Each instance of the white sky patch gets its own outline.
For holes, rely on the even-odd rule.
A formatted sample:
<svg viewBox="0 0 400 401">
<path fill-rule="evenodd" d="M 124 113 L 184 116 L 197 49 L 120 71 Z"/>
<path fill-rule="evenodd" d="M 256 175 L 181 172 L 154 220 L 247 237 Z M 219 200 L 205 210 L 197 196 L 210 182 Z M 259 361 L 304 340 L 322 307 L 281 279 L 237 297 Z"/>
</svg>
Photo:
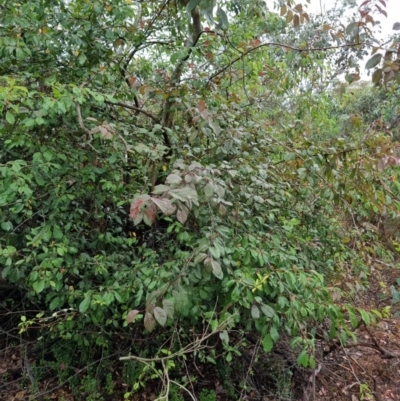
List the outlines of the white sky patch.
<svg viewBox="0 0 400 401">
<path fill-rule="evenodd" d="M 384 0 L 386 3 L 386 9 L 380 3 L 379 6 L 388 13 L 388 17 L 387 18 L 376 10 L 377 9 L 373 10 L 373 16 L 375 20 L 380 21 L 380 25 L 382 29 L 382 32 L 380 36 L 383 39 L 397 32 L 392 30 L 393 24 L 400 21 L 400 0 Z M 327 10 L 331 9 L 341 1 L 333 0 L 310 0 L 310 4 L 307 6 L 308 12 L 316 14 L 321 14 L 321 8 L 324 14 Z M 356 0 L 357 8 L 362 4 L 364 0 Z"/>
<path fill-rule="evenodd" d="M 380 7 L 387 12 L 387 18 L 374 7 L 372 9 L 372 15 L 375 21 L 380 21 L 380 33 L 376 32 L 376 38 L 381 41 L 382 44 L 387 42 L 389 37 L 395 34 L 400 34 L 400 32 L 392 29 L 394 24 L 400 21 L 400 0 L 384 0 L 386 3 L 386 8 L 379 4 Z M 311 14 L 324 14 L 331 9 L 338 6 L 342 0 L 310 0 L 310 4 L 307 5 L 307 11 Z M 369 54 L 365 59 L 360 62 L 360 66 L 362 79 L 371 79 L 367 76 L 367 72 L 364 67 L 371 55 Z M 363 0 L 357 0 L 353 2 L 358 5 L 352 9 L 353 12 L 357 10 L 360 5 L 365 1 Z"/>
</svg>

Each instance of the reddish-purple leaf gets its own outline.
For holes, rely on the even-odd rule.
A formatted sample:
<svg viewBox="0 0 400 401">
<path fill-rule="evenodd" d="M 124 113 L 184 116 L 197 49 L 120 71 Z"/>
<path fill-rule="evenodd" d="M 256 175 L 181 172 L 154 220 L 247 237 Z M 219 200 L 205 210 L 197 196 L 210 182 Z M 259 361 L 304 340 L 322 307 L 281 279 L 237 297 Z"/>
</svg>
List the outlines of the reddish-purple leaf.
<svg viewBox="0 0 400 401">
<path fill-rule="evenodd" d="M 152 314 L 148 312 L 146 312 L 144 320 L 144 324 L 145 328 L 148 332 L 152 332 L 153 331 L 155 327 L 155 323 L 156 323 L 154 318 Z"/>
<path fill-rule="evenodd" d="M 141 195 L 133 199 L 130 208 L 130 213 L 129 217 L 133 220 L 136 220 L 140 212 L 143 203 L 150 199 L 149 195 Z"/>
<path fill-rule="evenodd" d="M 183 224 L 187 221 L 188 215 L 188 209 L 186 206 L 182 205 L 180 205 L 180 207 L 177 212 L 177 218 L 180 223 Z"/>
<path fill-rule="evenodd" d="M 176 209 L 176 207 L 172 204 L 170 200 L 165 198 L 152 197 L 151 199 L 158 208 L 166 215 L 170 215 L 174 213 Z"/>
<path fill-rule="evenodd" d="M 369 3 L 370 3 L 371 0 L 366 0 L 358 7 L 360 8 L 364 6 Z"/>
<path fill-rule="evenodd" d="M 153 224 L 156 219 L 157 215 L 157 209 L 154 203 L 150 203 L 147 207 L 145 213 L 146 216 L 150 223 L 151 224 Z"/>
<path fill-rule="evenodd" d="M 200 100 L 198 103 L 198 109 L 200 112 L 201 113 L 206 109 L 206 105 L 204 100 Z"/>
<path fill-rule="evenodd" d="M 385 16 L 386 18 L 387 16 L 387 12 L 381 8 L 381 7 L 376 4 L 375 6 L 379 11 L 379 12 Z"/>
<path fill-rule="evenodd" d="M 148 313 L 153 314 L 154 308 L 154 304 L 150 303 L 149 302 L 146 306 L 146 313 Z"/>
<path fill-rule="evenodd" d="M 139 310 L 132 310 L 127 314 L 126 319 L 126 321 L 129 325 L 129 323 L 133 323 L 139 313 Z"/>
<path fill-rule="evenodd" d="M 300 19 L 298 15 L 299 14 L 295 14 L 293 17 L 293 25 L 296 29 L 300 24 Z"/>
</svg>

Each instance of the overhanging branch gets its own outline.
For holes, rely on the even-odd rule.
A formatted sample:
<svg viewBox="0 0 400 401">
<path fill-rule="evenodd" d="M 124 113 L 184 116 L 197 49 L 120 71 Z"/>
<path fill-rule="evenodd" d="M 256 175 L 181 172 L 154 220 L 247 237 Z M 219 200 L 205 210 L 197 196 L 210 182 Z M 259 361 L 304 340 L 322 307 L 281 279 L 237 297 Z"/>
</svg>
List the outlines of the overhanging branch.
<svg viewBox="0 0 400 401">
<path fill-rule="evenodd" d="M 234 59 L 230 62 L 224 67 L 219 70 L 210 77 L 207 82 L 206 89 L 213 79 L 220 75 L 237 62 L 243 59 L 244 57 L 252 52 L 264 47 L 269 47 L 269 46 L 286 48 L 294 51 L 303 52 L 325 51 L 333 49 L 337 49 L 342 48 L 358 46 L 364 45 L 366 43 L 357 43 L 349 44 L 334 46 L 330 46 L 319 48 L 299 48 L 288 45 L 283 44 L 279 43 L 270 42 L 264 43 L 254 47 L 243 53 L 239 56 Z"/>
<path fill-rule="evenodd" d="M 124 108 L 133 110 L 141 113 L 145 115 L 154 121 L 154 122 L 159 124 L 160 123 L 160 119 L 158 117 L 151 113 L 143 109 L 136 106 L 125 103 L 119 102 L 113 102 L 105 100 L 104 102 L 107 104 L 117 106 L 123 107 Z"/>
</svg>

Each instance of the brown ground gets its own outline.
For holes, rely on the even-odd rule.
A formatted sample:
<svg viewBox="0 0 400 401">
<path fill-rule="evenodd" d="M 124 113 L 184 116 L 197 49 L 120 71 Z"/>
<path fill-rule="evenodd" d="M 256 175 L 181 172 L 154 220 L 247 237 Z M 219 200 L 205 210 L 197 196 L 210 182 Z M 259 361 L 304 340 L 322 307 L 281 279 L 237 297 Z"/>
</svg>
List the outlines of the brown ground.
<svg viewBox="0 0 400 401">
<path fill-rule="evenodd" d="M 391 285 L 400 290 L 400 286 L 397 281 L 400 277 L 400 269 L 386 265 L 382 266 L 378 265 L 371 275 L 370 290 L 358 298 L 358 306 L 370 310 L 374 309 L 381 310 L 386 306 L 390 308 L 390 315 L 386 318 L 369 327 L 361 326 L 356 332 L 358 343 L 339 348 L 325 357 L 321 362 L 321 369 L 316 378 L 315 395 L 315 401 L 365 401 L 369 400 L 384 401 L 400 401 L 400 305 L 392 303 Z"/>
</svg>

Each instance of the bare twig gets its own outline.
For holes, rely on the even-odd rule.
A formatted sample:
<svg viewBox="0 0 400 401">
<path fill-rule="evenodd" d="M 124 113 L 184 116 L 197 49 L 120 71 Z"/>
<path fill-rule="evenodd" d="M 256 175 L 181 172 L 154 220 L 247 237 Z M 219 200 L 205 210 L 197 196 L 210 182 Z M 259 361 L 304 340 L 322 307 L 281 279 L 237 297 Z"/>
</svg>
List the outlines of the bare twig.
<svg viewBox="0 0 400 401">
<path fill-rule="evenodd" d="M 374 348 L 375 348 L 381 353 L 383 358 L 391 359 L 394 358 L 400 358 L 400 353 L 387 350 L 381 347 L 366 325 L 364 325 L 365 329 L 371 338 L 375 346 L 376 347 L 373 347 L 371 344 L 370 347 Z"/>
<path fill-rule="evenodd" d="M 260 338 L 258 338 L 257 343 L 256 343 L 254 352 L 252 354 L 251 360 L 249 364 L 244 382 L 246 384 L 247 381 L 252 369 L 254 362 L 256 355 L 257 357 L 259 347 L 260 345 Z M 245 396 L 246 387 L 244 385 L 243 387 L 240 394 L 239 401 L 243 400 Z"/>
<path fill-rule="evenodd" d="M 143 114 L 150 118 L 156 123 L 160 123 L 160 118 L 159 118 L 150 112 L 149 112 L 138 107 L 133 105 L 121 102 L 113 102 L 105 100 L 104 103 L 111 105 L 118 106 L 129 109 L 134 110 Z"/>
<path fill-rule="evenodd" d="M 206 340 L 218 333 L 225 327 L 229 320 L 230 320 L 235 316 L 231 316 L 230 318 L 220 323 L 216 329 L 211 332 L 207 334 L 205 333 L 199 338 L 182 349 L 170 355 L 162 357 L 144 358 L 138 356 L 132 355 L 125 356 L 118 358 L 122 361 L 130 360 L 134 360 L 145 363 L 154 362 L 160 362 L 168 360 L 188 354 L 202 349 L 209 348 L 209 346 L 203 344 Z M 207 328 L 210 326 L 208 324 Z"/>
<path fill-rule="evenodd" d="M 254 47 L 243 53 L 239 56 L 234 59 L 225 66 L 213 74 L 208 80 L 206 84 L 207 88 L 212 80 L 224 72 L 234 64 L 239 61 L 245 56 L 252 52 L 264 47 L 274 46 L 300 52 L 304 52 L 325 51 L 335 49 L 350 47 L 363 45 L 366 43 L 357 43 L 349 44 L 334 46 L 330 46 L 319 48 L 299 48 L 284 44 L 272 42 L 267 42 L 269 43 L 264 43 Z"/>
<path fill-rule="evenodd" d="M 83 121 L 81 113 L 81 111 L 79 103 L 76 103 L 76 109 L 78 117 L 78 123 L 81 129 L 88 135 L 89 139 L 86 143 L 96 152 L 99 153 L 99 151 L 94 148 L 92 144 L 93 138 L 93 131 L 88 129 L 84 124 Z"/>
</svg>

